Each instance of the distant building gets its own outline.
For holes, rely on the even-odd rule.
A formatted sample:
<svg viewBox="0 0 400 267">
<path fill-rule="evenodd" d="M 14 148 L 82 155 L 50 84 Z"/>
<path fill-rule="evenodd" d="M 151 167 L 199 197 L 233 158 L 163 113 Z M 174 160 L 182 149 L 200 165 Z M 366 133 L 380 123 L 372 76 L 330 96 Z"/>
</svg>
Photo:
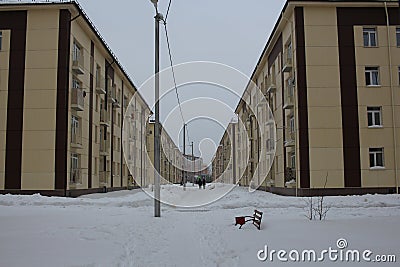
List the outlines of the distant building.
<svg viewBox="0 0 400 267">
<path fill-rule="evenodd" d="M 164 183 L 168 183 L 167 182 L 176 184 L 182 182 L 182 171 L 183 157 L 181 152 L 167 132 L 161 125 L 160 136 L 161 136 L 160 161 L 160 173 L 161 177 L 165 179 Z M 150 120 L 147 125 L 147 151 L 151 164 L 147 164 L 148 180 L 142 183 L 144 187 L 150 184 L 154 185 L 154 132 L 154 128 L 155 124 L 153 120 Z"/>
</svg>

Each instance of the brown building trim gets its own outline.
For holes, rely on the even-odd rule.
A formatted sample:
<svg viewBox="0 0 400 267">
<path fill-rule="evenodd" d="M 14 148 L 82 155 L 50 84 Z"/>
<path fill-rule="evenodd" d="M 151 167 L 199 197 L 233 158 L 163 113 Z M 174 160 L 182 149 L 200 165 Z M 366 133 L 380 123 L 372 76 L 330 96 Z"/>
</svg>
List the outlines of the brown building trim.
<svg viewBox="0 0 400 267">
<path fill-rule="evenodd" d="M 89 134 L 88 138 L 89 142 L 88 147 L 88 188 L 92 188 L 92 176 L 93 170 L 92 172 L 93 152 L 93 117 L 94 89 L 94 45 L 93 41 L 91 41 L 91 45 L 90 56 L 91 54 L 90 63 L 90 78 L 89 91 L 90 89 L 89 96 Z"/>
<path fill-rule="evenodd" d="M 63 190 L 0 190 L 0 194 L 5 194 L 24 195 L 28 195 L 39 194 L 43 196 L 57 196 L 78 197 L 84 195 L 98 193 L 104 193 L 125 190 L 133 189 L 137 189 L 141 188 L 138 186 L 134 186 L 136 187 L 129 187 L 129 189 L 126 187 L 119 187 L 111 188 L 103 187 L 99 188 L 83 189 Z"/>
<path fill-rule="evenodd" d="M 124 82 L 122 79 L 121 97 L 120 95 L 121 103 L 121 109 L 120 134 L 120 173 L 120 177 L 121 183 L 120 181 L 120 186 L 123 186 L 123 164 L 125 161 L 123 153 L 123 130 L 124 112 L 124 104 L 125 106 L 124 99 Z M 127 185 L 128 187 L 128 184 Z"/>
<path fill-rule="evenodd" d="M 357 8 L 351 7 L 347 8 L 338 6 L 337 11 L 338 39 L 339 53 L 341 97 L 342 117 L 343 139 L 344 171 L 344 181 L 345 187 L 361 187 L 361 163 L 360 146 L 359 125 L 358 102 L 358 94 L 356 70 L 355 45 L 354 36 L 354 26 L 359 25 L 371 25 L 382 26 L 386 25 L 386 16 L 384 7 L 380 8 L 372 8 L 365 7 Z M 399 22 L 399 14 L 397 8 L 389 8 L 389 22 L 397 26 Z"/>
<path fill-rule="evenodd" d="M 67 162 L 69 157 L 67 144 L 68 136 L 68 114 L 69 92 L 69 84 L 70 40 L 71 14 L 67 9 L 60 10 L 59 21 L 58 59 L 57 84 L 57 97 L 56 120 L 56 130 L 55 165 L 55 190 L 66 190 L 67 186 L 67 175 L 68 171 L 67 166 Z"/>
<path fill-rule="evenodd" d="M 0 29 L 11 30 L 10 50 L 9 61 L 8 91 L 7 118 L 6 146 L 5 157 L 5 176 L 4 189 L 21 189 L 21 175 L 22 153 L 23 116 L 24 108 L 24 95 L 25 73 L 26 39 L 27 17 L 27 11 L 2 11 L 0 14 Z"/>
<path fill-rule="evenodd" d="M 274 63 L 276 59 L 283 51 L 283 47 L 282 34 L 281 34 L 275 44 L 271 52 L 268 56 L 268 73 L 269 71 L 269 70 Z"/>
<path fill-rule="evenodd" d="M 342 196 L 354 195 L 377 194 L 396 194 L 396 187 L 373 187 L 369 188 L 353 187 L 348 187 L 346 188 L 306 188 L 308 189 L 300 188 L 297 191 L 297 196 L 301 197 L 324 196 Z M 280 195 L 287 196 L 296 196 L 296 188 L 268 187 L 261 187 L 257 190 L 265 191 Z"/>
<path fill-rule="evenodd" d="M 299 146 L 299 160 L 300 188 L 310 188 L 310 173 L 309 150 L 309 145 L 308 102 L 307 90 L 306 61 L 305 42 L 304 19 L 304 12 L 303 7 L 295 7 L 295 22 L 296 46 L 297 80 L 298 114 Z"/>
<path fill-rule="evenodd" d="M 106 108 L 110 108 L 111 122 L 110 128 L 111 126 L 110 140 L 111 144 L 110 145 L 110 185 L 112 188 L 114 185 L 114 176 L 113 178 L 114 172 L 113 164 L 114 156 L 114 151 L 113 153 L 114 148 L 113 144 L 114 138 L 114 115 L 112 102 L 110 106 L 108 102 L 108 97 L 111 93 L 112 88 L 108 88 L 108 83 L 106 83 L 106 93 L 107 91 L 106 98 Z M 110 78 L 111 78 L 113 84 L 115 81 L 115 74 L 112 65 L 114 61 L 110 63 L 106 60 L 105 61 L 107 82 L 109 77 Z"/>
</svg>

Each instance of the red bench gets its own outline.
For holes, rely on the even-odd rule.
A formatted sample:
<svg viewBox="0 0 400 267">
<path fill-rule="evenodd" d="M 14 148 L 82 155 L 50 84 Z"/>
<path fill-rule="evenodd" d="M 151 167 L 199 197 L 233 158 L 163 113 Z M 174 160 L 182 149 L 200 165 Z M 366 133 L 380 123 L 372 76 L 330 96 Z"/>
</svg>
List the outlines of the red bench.
<svg viewBox="0 0 400 267">
<path fill-rule="evenodd" d="M 235 217 L 235 222 L 236 222 L 235 226 L 239 224 L 240 225 L 239 229 L 241 229 L 243 225 L 247 222 L 252 221 L 253 225 L 258 229 L 260 230 L 262 217 L 263 214 L 264 213 L 257 210 L 254 210 L 254 212 L 253 216 L 245 216 Z M 249 219 L 246 219 L 247 218 Z"/>
</svg>

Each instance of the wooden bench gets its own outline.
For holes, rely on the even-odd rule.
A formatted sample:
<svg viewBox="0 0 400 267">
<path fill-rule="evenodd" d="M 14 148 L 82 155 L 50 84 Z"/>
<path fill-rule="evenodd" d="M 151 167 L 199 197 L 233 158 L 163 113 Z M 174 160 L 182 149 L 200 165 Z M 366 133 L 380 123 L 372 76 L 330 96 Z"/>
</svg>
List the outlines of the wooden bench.
<svg viewBox="0 0 400 267">
<path fill-rule="evenodd" d="M 254 212 L 253 216 L 245 216 L 235 217 L 236 224 L 235 225 L 235 226 L 239 224 L 240 225 L 239 229 L 241 229 L 243 225 L 247 222 L 252 221 L 253 225 L 258 229 L 260 230 L 261 226 L 261 223 L 263 212 L 257 211 L 259 210 L 254 210 Z M 246 219 L 247 218 L 249 219 Z"/>
</svg>

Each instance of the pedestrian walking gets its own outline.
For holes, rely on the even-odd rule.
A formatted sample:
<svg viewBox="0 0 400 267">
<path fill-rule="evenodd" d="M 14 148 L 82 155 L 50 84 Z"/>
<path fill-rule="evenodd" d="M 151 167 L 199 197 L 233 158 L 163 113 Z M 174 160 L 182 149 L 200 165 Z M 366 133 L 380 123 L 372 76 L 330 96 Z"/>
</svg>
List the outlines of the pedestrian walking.
<svg viewBox="0 0 400 267">
<path fill-rule="evenodd" d="M 203 189 L 205 189 L 206 181 L 205 177 L 203 177 L 202 181 Z"/>
<path fill-rule="evenodd" d="M 201 189 L 202 183 L 201 179 L 199 176 L 197 179 L 198 186 L 199 184 L 199 189 Z"/>
</svg>

